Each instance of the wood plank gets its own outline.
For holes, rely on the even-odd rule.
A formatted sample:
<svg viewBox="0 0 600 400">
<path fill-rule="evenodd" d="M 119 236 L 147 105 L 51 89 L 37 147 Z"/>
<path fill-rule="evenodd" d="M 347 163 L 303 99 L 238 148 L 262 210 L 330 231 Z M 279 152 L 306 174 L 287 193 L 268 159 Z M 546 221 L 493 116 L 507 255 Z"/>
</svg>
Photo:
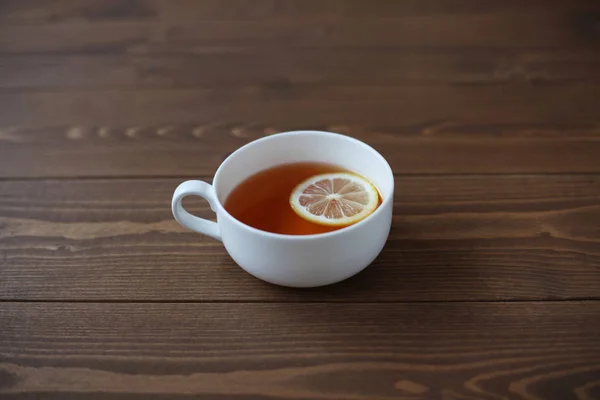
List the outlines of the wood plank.
<svg viewBox="0 0 600 400">
<path fill-rule="evenodd" d="M 12 125 L 37 128 L 53 126 L 100 125 L 132 127 L 162 124 L 208 124 L 233 127 L 241 125 L 276 127 L 283 124 L 308 126 L 341 125 L 375 126 L 392 128 L 443 121 L 445 130 L 455 125 L 562 124 L 588 124 L 600 121 L 596 105 L 600 97 L 600 86 L 589 84 L 535 86 L 524 84 L 485 86 L 412 86 L 306 85 L 274 84 L 192 89 L 104 90 L 82 91 L 57 90 L 53 91 L 0 91 L 0 122 L 4 127 Z"/>
<path fill-rule="evenodd" d="M 360 23 L 354 18 L 298 19 L 179 21 L 175 23 L 161 23 L 142 21 L 126 21 L 72 22 L 37 25 L 0 25 L 0 54 L 69 53 L 117 53 L 140 54 L 163 53 L 192 53 L 250 51 L 260 48 L 328 47 L 332 46 L 353 47 L 461 48 L 479 47 L 492 48 L 550 48 L 595 49 L 599 40 L 596 15 L 598 6 L 575 13 L 530 11 L 523 13 L 455 14 L 400 16 L 391 15 L 385 18 L 361 18 Z"/>
<path fill-rule="evenodd" d="M 140 0 L 125 2 L 114 0 L 54 0 L 51 8 L 42 0 L 3 0 L 0 4 L 0 23 L 5 24 L 28 24 L 107 21 L 118 20 L 139 20 L 157 22 L 169 22 L 242 19 L 294 18 L 371 17 L 388 17 L 392 15 L 413 16 L 447 14 L 481 14 L 514 12 L 581 12 L 598 6 L 594 0 L 579 0 L 566 2 L 561 0 L 507 0 L 500 2 L 484 2 L 476 0 L 405 0 L 400 2 L 391 0 L 378 1 L 377 7 L 373 7 L 368 1 L 352 0 L 279 0 L 275 2 L 270 0 L 230 0 L 225 4 L 218 0 L 171 0 L 167 2 L 159 0 Z"/>
<path fill-rule="evenodd" d="M 0 132 L 3 136 L 0 151 L 0 177 L 5 178 L 88 177 L 150 177 L 195 176 L 213 173 L 226 156 L 250 140 L 235 137 L 235 132 L 246 130 L 235 126 L 223 140 L 214 136 L 198 139 L 194 135 L 202 136 L 202 126 L 183 127 L 185 139 L 176 143 L 174 137 L 165 137 L 180 128 L 167 125 L 160 127 L 145 128 L 78 127 L 47 129 L 48 136 L 39 141 L 23 143 L 17 141 L 12 130 Z M 407 138 L 385 135 L 389 140 L 366 135 L 353 135 L 363 139 L 382 153 L 388 160 L 396 173 L 411 174 L 443 174 L 550 173 L 599 173 L 600 142 L 595 138 L 535 138 L 513 139 L 502 138 L 488 139 L 449 139 Z M 63 133 L 58 141 L 48 144 L 40 144 L 52 137 L 56 131 Z M 596 134 L 598 127 L 586 127 L 581 132 Z M 555 133 L 553 129 L 541 127 L 532 130 L 543 129 Z M 565 131 L 578 131 L 574 128 Z"/>
<path fill-rule="evenodd" d="M 82 55 L 8 56 L 0 57 L 0 89 L 70 89 L 177 88 L 254 85 L 316 84 L 325 85 L 434 85 L 503 84 L 526 83 L 536 85 L 566 83 L 600 83 L 600 52 L 577 52 L 509 51 L 487 50 L 462 52 L 450 51 L 427 52 L 418 50 L 398 52 L 364 49 L 307 49 L 292 51 L 267 50 L 258 52 L 159 56 Z"/>
<path fill-rule="evenodd" d="M 377 261 L 360 275 L 340 284 L 315 290 L 290 290 L 265 284 L 249 276 L 233 263 L 220 243 L 181 228 L 170 214 L 170 197 L 180 179 L 57 181 L 4 181 L 0 186 L 0 299 L 45 300 L 111 300 L 294 301 L 435 301 L 599 298 L 600 288 L 600 206 L 600 175 L 578 176 L 433 176 L 397 177 L 394 222 L 388 245 Z M 205 203 L 197 201 L 188 203 L 190 210 L 204 217 L 213 217 Z"/>
<path fill-rule="evenodd" d="M 599 397 L 600 355 L 600 302 L 570 303 L 464 304 L 81 304 L 1 303 L 0 370 L 2 378 L 0 396 L 6 400 L 35 398 L 56 399 L 92 398 L 97 399 L 314 399 L 350 399 L 354 400 L 423 399 L 572 399 L 591 400 Z"/>
<path fill-rule="evenodd" d="M 365 141 L 381 151 L 397 173 L 469 173 L 598 172 L 600 168 L 599 116 L 596 105 L 600 99 L 600 87 L 591 84 L 534 86 L 517 84 L 509 86 L 436 86 L 418 87 L 287 85 L 275 85 L 197 89 L 172 89 L 20 92 L 0 92 L 0 177 L 85 176 L 166 176 L 213 173 L 225 156 L 247 142 L 274 132 L 298 129 L 325 129 L 349 134 Z"/>
</svg>

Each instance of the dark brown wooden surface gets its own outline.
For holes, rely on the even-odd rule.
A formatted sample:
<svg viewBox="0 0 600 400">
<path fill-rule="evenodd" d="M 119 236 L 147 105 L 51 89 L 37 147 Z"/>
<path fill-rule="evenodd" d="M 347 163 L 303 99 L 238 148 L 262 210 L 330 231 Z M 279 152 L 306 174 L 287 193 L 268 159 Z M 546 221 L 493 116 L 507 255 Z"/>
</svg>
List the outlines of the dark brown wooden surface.
<svg viewBox="0 0 600 400">
<path fill-rule="evenodd" d="M 600 175 L 555 175 L 551 176 L 430 176 L 398 177 L 393 228 L 386 249 L 369 269 L 349 281 L 330 287 L 313 290 L 291 290 L 260 283 L 237 267 L 227 255 L 221 243 L 186 230 L 173 221 L 170 209 L 170 195 L 181 179 L 13 181 L 0 183 L 0 247 L 4 255 L 0 282 L 10 283 L 0 290 L 0 299 L 60 300 L 257 301 L 306 302 L 315 301 L 456 301 L 475 300 L 600 299 Z M 203 201 L 189 203 L 189 211 L 210 218 L 212 213 Z M 73 271 L 77 271 L 77 280 L 72 283 Z"/>
<path fill-rule="evenodd" d="M 480 399 L 599 398 L 600 335 L 590 328 L 590 321 L 598 321 L 600 310 L 599 302 L 523 302 L 517 303 L 359 304 L 247 304 L 243 303 L 211 304 L 9 303 L 5 314 L 8 330 L 3 336 L 0 393 L 3 399 L 36 398 L 62 399 L 79 398 L 110 399 L 324 399 L 380 400 L 403 399 Z"/>
<path fill-rule="evenodd" d="M 0 399 L 120 399 L 509 400 L 600 400 L 600 3 L 596 0 L 379 0 L 56 0 L 0 0 Z M 242 272 L 217 242 L 180 228 L 170 215 L 170 196 L 178 182 L 191 178 L 209 179 L 226 155 L 251 140 L 280 131 L 309 128 L 345 132 L 374 146 L 388 159 L 396 175 L 395 215 L 388 245 L 372 266 L 357 276 L 334 286 L 310 290 L 294 290 L 267 285 Z M 199 215 L 211 217 L 207 204 L 191 200 L 187 206 Z"/>
</svg>

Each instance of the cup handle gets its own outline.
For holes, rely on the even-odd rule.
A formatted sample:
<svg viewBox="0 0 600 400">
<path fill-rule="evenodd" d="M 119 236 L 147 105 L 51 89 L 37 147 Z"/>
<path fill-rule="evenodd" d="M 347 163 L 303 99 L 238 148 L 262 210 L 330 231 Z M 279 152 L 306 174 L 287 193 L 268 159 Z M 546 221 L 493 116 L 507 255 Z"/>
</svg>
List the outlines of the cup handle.
<svg viewBox="0 0 600 400">
<path fill-rule="evenodd" d="M 191 195 L 199 196 L 207 200 L 212 210 L 215 211 L 217 202 L 216 194 L 213 187 L 206 182 L 194 180 L 182 182 L 175 190 L 172 201 L 172 212 L 176 220 L 183 226 L 189 229 L 206 235 L 218 240 L 222 240 L 218 223 L 195 216 L 185 210 L 182 205 L 182 201 L 184 197 Z"/>
</svg>

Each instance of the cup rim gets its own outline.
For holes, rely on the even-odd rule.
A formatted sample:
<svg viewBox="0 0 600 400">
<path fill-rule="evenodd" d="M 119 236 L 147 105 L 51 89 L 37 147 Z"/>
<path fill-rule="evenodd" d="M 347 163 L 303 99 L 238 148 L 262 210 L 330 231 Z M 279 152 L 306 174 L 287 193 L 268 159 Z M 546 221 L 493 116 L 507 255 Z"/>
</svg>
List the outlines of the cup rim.
<svg viewBox="0 0 600 400">
<path fill-rule="evenodd" d="M 225 215 L 242 228 L 246 229 L 254 233 L 268 237 L 278 239 L 310 240 L 318 238 L 324 238 L 336 236 L 352 230 L 357 229 L 362 225 L 383 212 L 384 206 L 393 201 L 394 185 L 394 176 L 393 171 L 387 160 L 376 150 L 371 146 L 362 141 L 350 136 L 327 131 L 311 130 L 296 130 L 278 133 L 260 138 L 252 141 L 240 147 L 230 154 L 220 165 L 215 173 L 212 186 L 215 192 L 216 205 L 219 212 Z M 372 213 L 360 221 L 351 225 L 332 231 L 323 233 L 304 235 L 298 235 L 275 233 L 258 229 L 244 223 L 231 215 L 225 208 L 221 201 L 216 194 L 216 188 L 218 184 L 219 177 L 223 169 L 236 154 L 248 148 L 261 145 L 261 144 L 276 137 L 287 136 L 300 136 L 298 135 L 313 134 L 336 137 L 340 139 L 351 141 L 373 152 L 384 164 L 391 180 L 391 196 L 384 198 L 380 206 Z"/>
</svg>

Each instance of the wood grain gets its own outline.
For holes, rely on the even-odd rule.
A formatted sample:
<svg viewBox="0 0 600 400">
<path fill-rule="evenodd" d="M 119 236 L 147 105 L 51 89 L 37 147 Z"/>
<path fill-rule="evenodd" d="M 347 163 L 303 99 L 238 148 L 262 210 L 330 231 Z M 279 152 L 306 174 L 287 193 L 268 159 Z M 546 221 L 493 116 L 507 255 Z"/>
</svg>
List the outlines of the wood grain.
<svg viewBox="0 0 600 400">
<path fill-rule="evenodd" d="M 502 51 L 489 49 L 460 51 L 451 50 L 430 52 L 420 50 L 386 51 L 375 49 L 352 49 L 340 48 L 330 49 L 309 48 L 295 51 L 269 50 L 215 54 L 138 56 L 134 55 L 33 55 L 0 57 L 0 89 L 73 89 L 174 88 L 302 84 L 339 85 L 469 85 L 524 83 L 534 85 L 577 83 L 600 83 L 600 54 L 592 51 Z"/>
<path fill-rule="evenodd" d="M 0 320 L 4 328 L 0 334 L 0 395 L 3 399 L 58 398 L 128 399 L 149 398 L 189 399 L 289 399 L 340 400 L 435 399 L 454 400 L 537 399 L 590 400 L 598 398 L 600 368 L 599 303 L 553 303 L 511 304 L 103 304 L 1 303 Z"/>
<path fill-rule="evenodd" d="M 593 0 L 578 0 L 566 2 L 561 0 L 507 0 L 500 2 L 484 2 L 476 0 L 407 0 L 400 2 L 388 0 L 379 1 L 375 8 L 369 2 L 352 0 L 229 0 L 226 7 L 218 0 L 191 1 L 187 0 L 173 0 L 166 2 L 159 0 L 138 0 L 126 2 L 115 0 L 54 0 L 51 8 L 42 0 L 2 0 L 1 6 L 0 22 L 13 25 L 76 22 L 118 21 L 142 21 L 180 23 L 184 21 L 189 22 L 247 19 L 251 20 L 276 19 L 326 19 L 334 17 L 360 18 L 369 17 L 389 17 L 394 15 L 407 16 L 506 13 L 575 13 L 597 8 L 597 3 Z"/>
<path fill-rule="evenodd" d="M 125 6 L 111 1 L 94 9 L 89 3 L 82 6 L 66 7 L 36 15 L 35 10 L 27 9 L 35 20 L 48 22 L 21 25 L 18 21 L 27 21 L 27 13 L 20 19 L 18 8 L 14 13 L 15 2 L 5 3 L 7 19 L 18 23 L 0 24 L 0 53 L 13 54 L 74 52 L 79 53 L 127 53 L 132 54 L 225 52 L 242 48 L 249 49 L 268 47 L 301 47 L 312 46 L 377 47 L 381 46 L 435 48 L 443 47 L 560 48 L 594 48 L 600 38 L 597 28 L 599 7 L 597 1 L 574 1 L 572 5 L 552 5 L 544 7 L 545 2 L 530 2 L 523 6 L 494 6 L 469 8 L 473 1 L 466 2 L 461 12 L 440 12 L 443 7 L 437 6 L 437 12 L 427 12 L 427 4 L 417 5 L 416 0 L 409 3 L 421 9 L 411 13 L 400 6 L 383 7 L 374 14 L 361 12 L 367 7 L 365 2 L 349 2 L 350 6 L 360 4 L 348 15 L 343 9 L 326 11 L 327 4 L 318 7 L 318 15 L 299 18 L 300 14 L 293 13 L 290 18 L 248 18 L 240 15 L 234 19 L 194 18 L 195 14 L 203 14 L 203 7 L 189 2 L 187 7 L 178 8 L 177 13 L 188 17 L 143 18 L 158 13 L 135 1 Z M 246 1 L 239 14 L 253 14 L 248 9 L 255 7 Z M 163 5 L 162 9 L 177 8 Z M 274 2 L 271 9 L 278 9 Z"/>
<path fill-rule="evenodd" d="M 361 138 L 384 153 L 397 173 L 423 174 L 490 173 L 600 173 L 599 118 L 596 105 L 600 99 L 597 19 L 598 3 L 592 1 L 483 3 L 472 1 L 383 2 L 376 8 L 359 1 L 299 2 L 237 1 L 225 8 L 212 1 L 166 3 L 142 0 L 125 3 L 112 1 L 57 1 L 50 7 L 35 1 L 2 1 L 0 33 L 0 177 L 10 178 L 210 175 L 230 152 L 251 140 L 278 131 L 309 128 L 339 131 Z"/>
<path fill-rule="evenodd" d="M 0 183 L 0 298 L 30 300 L 189 300 L 310 302 L 315 301 L 432 301 L 554 299 L 600 298 L 600 230 L 600 175 L 567 176 L 511 176 L 397 177 L 394 222 L 387 247 L 375 263 L 355 278 L 333 287 L 303 291 L 283 289 L 262 283 L 243 272 L 227 255 L 222 244 L 180 227 L 170 215 L 170 201 L 173 190 L 182 179 L 60 181 L 12 181 Z M 207 218 L 214 218 L 207 205 L 198 200 L 187 205 L 191 211 Z"/>
<path fill-rule="evenodd" d="M 388 159 L 396 173 L 476 173 L 599 172 L 600 121 L 596 105 L 600 99 L 600 86 L 584 84 L 536 87 L 516 85 L 509 90 L 503 86 L 482 86 L 456 87 L 444 86 L 412 87 L 288 85 L 281 86 L 249 86 L 245 88 L 116 90 L 0 93 L 0 177 L 156 176 L 211 175 L 227 155 L 249 141 L 275 132 L 298 129 L 324 129 L 350 134 L 374 146 Z"/>
<path fill-rule="evenodd" d="M 156 124 L 245 124 L 266 125 L 270 124 L 339 125 L 356 125 L 396 127 L 442 120 L 460 124 L 524 124 L 597 123 L 599 119 L 594 102 L 600 98 L 600 86 L 588 84 L 558 85 L 535 87 L 530 85 L 457 87 L 453 86 L 400 87 L 362 86 L 349 85 L 337 86 L 276 84 L 272 85 L 217 88 L 191 89 L 108 90 L 82 91 L 0 92 L 0 119 L 3 125 L 24 125 L 28 127 L 46 127 L 50 125 L 77 125 L 140 126 Z"/>
</svg>

